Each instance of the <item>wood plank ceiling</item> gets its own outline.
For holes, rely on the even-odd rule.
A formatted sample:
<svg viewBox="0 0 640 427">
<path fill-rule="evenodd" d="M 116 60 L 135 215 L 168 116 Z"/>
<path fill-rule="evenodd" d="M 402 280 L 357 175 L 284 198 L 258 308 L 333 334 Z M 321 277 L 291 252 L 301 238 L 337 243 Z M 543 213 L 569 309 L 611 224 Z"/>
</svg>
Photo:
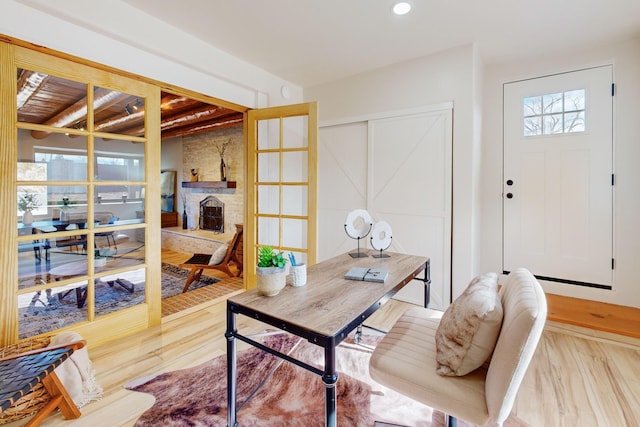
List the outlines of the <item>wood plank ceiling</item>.
<svg viewBox="0 0 640 427">
<path fill-rule="evenodd" d="M 44 124 L 62 128 L 84 130 L 87 125 L 87 87 L 81 83 L 27 70 L 19 69 L 17 75 L 17 93 L 18 121 L 36 124 Z M 230 109 L 197 101 L 183 96 L 162 92 L 161 99 L 161 135 L 163 139 L 179 136 L 190 135 L 243 125 L 243 114 Z M 128 94 L 104 88 L 96 87 L 93 95 L 95 132 L 113 133 L 140 137 L 144 136 L 144 99 Z M 37 139 L 45 138 L 51 133 L 33 129 L 32 136 Z"/>
</svg>

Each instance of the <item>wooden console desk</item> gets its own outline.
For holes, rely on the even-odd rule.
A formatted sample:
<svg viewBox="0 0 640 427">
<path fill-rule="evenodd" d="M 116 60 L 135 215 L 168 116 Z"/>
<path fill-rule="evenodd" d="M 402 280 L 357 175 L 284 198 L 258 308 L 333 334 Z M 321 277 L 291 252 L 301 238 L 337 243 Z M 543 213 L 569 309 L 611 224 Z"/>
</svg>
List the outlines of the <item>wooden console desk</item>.
<svg viewBox="0 0 640 427">
<path fill-rule="evenodd" d="M 321 376 L 325 386 L 326 426 L 336 426 L 336 384 L 338 380 L 336 369 L 336 348 L 346 337 L 398 291 L 422 272 L 424 276 L 418 279 L 425 283 L 425 303 L 428 303 L 429 271 L 429 258 L 389 252 L 389 258 L 352 258 L 347 253 L 308 267 L 307 286 L 296 288 L 287 285 L 278 295 L 271 297 L 261 296 L 255 288 L 227 300 L 227 356 L 228 390 L 228 426 L 236 426 L 236 395 L 237 387 L 236 346 L 235 340 L 239 339 Z M 236 317 L 239 313 L 296 335 L 324 348 L 324 371 L 265 346 L 239 333 L 236 328 Z M 390 271 L 387 280 L 383 283 L 346 280 L 343 275 L 352 267 L 380 268 Z"/>
</svg>

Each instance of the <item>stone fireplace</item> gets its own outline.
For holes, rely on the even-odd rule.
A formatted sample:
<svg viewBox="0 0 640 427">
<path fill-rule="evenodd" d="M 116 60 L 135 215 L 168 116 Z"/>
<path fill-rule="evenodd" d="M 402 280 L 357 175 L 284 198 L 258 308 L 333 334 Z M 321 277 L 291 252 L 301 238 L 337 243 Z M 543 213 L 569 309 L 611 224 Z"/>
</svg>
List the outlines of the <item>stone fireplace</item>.
<svg viewBox="0 0 640 427">
<path fill-rule="evenodd" d="M 214 196 L 208 196 L 199 203 L 199 228 L 202 230 L 207 230 L 219 233 L 224 233 L 224 221 L 225 217 L 224 212 L 224 203 Z"/>
</svg>

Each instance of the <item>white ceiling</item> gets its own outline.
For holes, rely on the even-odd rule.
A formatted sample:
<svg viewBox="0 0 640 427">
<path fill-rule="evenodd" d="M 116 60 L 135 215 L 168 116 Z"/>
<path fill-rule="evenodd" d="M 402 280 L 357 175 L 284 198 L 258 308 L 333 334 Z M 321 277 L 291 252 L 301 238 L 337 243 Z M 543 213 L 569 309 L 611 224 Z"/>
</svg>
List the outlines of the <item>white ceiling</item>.
<svg viewBox="0 0 640 427">
<path fill-rule="evenodd" d="M 123 0 L 123 2 L 239 58 L 303 87 L 307 87 L 466 44 L 475 42 L 485 63 L 496 62 L 586 48 L 593 45 L 640 36 L 640 0 L 411 0 L 414 7 L 409 15 L 399 17 L 390 13 L 394 0 Z M 33 5 L 47 5 L 48 10 L 65 7 L 67 15 L 75 2 L 77 11 L 98 0 L 69 0 L 50 2 L 22 0 Z M 118 2 L 109 1 L 109 6 L 117 6 Z"/>
</svg>

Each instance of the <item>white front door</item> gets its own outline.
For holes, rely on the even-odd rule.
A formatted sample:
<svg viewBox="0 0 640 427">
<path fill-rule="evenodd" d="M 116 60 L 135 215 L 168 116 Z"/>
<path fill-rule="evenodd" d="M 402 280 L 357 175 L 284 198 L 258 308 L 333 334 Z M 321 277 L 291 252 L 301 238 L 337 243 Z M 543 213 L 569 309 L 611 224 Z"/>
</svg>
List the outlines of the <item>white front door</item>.
<svg viewBox="0 0 640 427">
<path fill-rule="evenodd" d="M 613 195 L 612 130 L 612 66 L 605 66 L 584 70 L 504 84 L 503 269 L 507 272 L 524 266 L 541 279 L 610 289 L 612 285 L 612 199 Z"/>
</svg>

